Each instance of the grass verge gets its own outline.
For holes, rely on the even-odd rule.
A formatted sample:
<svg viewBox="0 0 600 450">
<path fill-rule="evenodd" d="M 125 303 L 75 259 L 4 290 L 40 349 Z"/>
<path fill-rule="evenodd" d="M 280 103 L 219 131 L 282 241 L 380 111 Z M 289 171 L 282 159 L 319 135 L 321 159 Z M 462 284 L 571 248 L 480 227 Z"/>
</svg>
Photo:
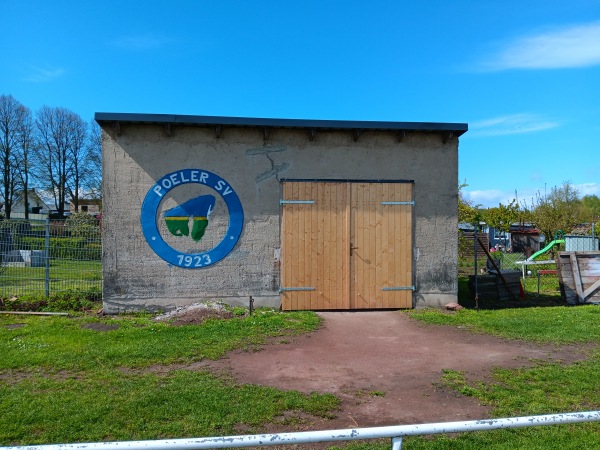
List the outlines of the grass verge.
<svg viewBox="0 0 600 450">
<path fill-rule="evenodd" d="M 0 422 L 0 441 L 3 445 L 114 440 L 137 440 L 229 434 L 260 431 L 266 423 L 286 422 L 285 412 L 301 412 L 318 416 L 326 416 L 337 406 L 337 399 L 332 395 L 304 395 L 294 391 L 280 391 L 272 388 L 250 385 L 237 385 L 204 372 L 178 370 L 164 374 L 145 373 L 140 375 L 126 374 L 116 370 L 99 370 L 92 373 L 52 377 L 37 375 L 1 386 L 0 394 L 3 413 Z"/>
<path fill-rule="evenodd" d="M 595 410 L 600 410 L 600 352 L 596 346 L 588 359 L 571 364 L 539 362 L 532 367 L 517 369 L 497 368 L 493 370 L 491 383 L 469 382 L 464 373 L 445 369 L 441 375 L 441 383 L 458 394 L 475 398 L 492 407 L 492 417 L 508 417 Z M 471 331 L 487 333 L 506 338 L 529 340 L 537 343 L 566 344 L 597 344 L 600 340 L 600 308 L 596 306 L 554 307 L 487 310 L 463 310 L 450 314 L 438 310 L 428 309 L 408 312 L 412 317 L 430 324 L 466 327 Z M 550 449 L 600 448 L 600 423 L 586 423 L 446 435 L 405 438 L 403 448 L 416 449 Z M 347 450 L 381 450 L 390 448 L 389 440 L 352 444 L 342 447 Z"/>
<path fill-rule="evenodd" d="M 214 376 L 206 372 L 181 369 L 185 365 L 207 358 L 215 360 L 234 348 L 253 349 L 270 337 L 297 334 L 317 329 L 320 321 L 317 315 L 308 312 L 288 313 L 258 309 L 253 316 L 237 317 L 231 320 L 209 320 L 202 324 L 176 327 L 152 321 L 149 315 L 98 318 L 89 316 L 63 317 L 0 316 L 0 445 L 20 445 L 67 442 L 151 439 L 260 432 L 269 423 L 286 423 L 304 415 L 329 416 L 337 405 L 339 399 L 329 394 L 306 395 L 293 391 L 283 391 L 259 386 L 239 385 L 226 378 Z M 104 326 L 105 332 L 88 329 L 91 324 Z"/>
<path fill-rule="evenodd" d="M 600 342 L 600 307 L 594 305 L 573 307 L 564 306 L 552 307 L 539 307 L 492 310 L 482 310 L 464 309 L 452 314 L 436 309 L 430 309 L 414 310 L 409 313 L 413 318 L 432 324 L 439 324 L 465 327 L 473 331 L 482 332 L 502 337 L 514 339 L 521 339 L 544 343 L 568 344 L 573 343 Z"/>
</svg>

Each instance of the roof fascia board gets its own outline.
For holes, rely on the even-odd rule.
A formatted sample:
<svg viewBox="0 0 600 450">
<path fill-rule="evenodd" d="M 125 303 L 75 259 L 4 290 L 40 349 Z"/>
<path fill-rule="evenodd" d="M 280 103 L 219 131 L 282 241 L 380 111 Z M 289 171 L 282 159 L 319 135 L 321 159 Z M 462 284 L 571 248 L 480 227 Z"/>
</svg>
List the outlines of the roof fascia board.
<svg viewBox="0 0 600 450">
<path fill-rule="evenodd" d="M 116 122 L 127 123 L 139 123 L 174 124 L 206 126 L 223 125 L 221 126 L 263 127 L 333 129 L 394 130 L 444 132 L 452 132 L 459 136 L 468 130 L 468 124 L 464 123 L 405 122 L 352 121 L 323 120 L 284 119 L 205 116 L 154 114 L 120 113 L 96 112 L 95 119 L 99 124 Z"/>
</svg>

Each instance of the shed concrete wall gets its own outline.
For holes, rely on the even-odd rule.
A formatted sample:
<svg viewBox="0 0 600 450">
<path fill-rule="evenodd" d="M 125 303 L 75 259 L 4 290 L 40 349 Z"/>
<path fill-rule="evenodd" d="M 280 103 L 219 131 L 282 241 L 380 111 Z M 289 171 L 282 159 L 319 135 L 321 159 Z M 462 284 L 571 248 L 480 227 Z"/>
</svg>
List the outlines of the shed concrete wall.
<svg viewBox="0 0 600 450">
<path fill-rule="evenodd" d="M 399 142 L 397 132 L 365 131 L 356 142 L 351 130 L 321 131 L 311 140 L 307 129 L 272 128 L 265 140 L 263 127 L 225 128 L 220 138 L 216 137 L 214 129 L 189 126 L 176 126 L 169 137 L 162 125 L 142 124 L 126 124 L 121 126 L 119 135 L 112 127 L 103 126 L 103 242 L 104 308 L 109 313 L 135 309 L 164 310 L 203 300 L 220 300 L 230 304 L 246 304 L 252 295 L 257 305 L 279 306 L 280 179 L 414 180 L 414 263 L 415 281 L 414 306 L 438 306 L 457 299 L 457 216 L 458 140 L 455 136 L 444 143 L 441 134 L 433 132 L 410 132 Z M 245 216 L 243 231 L 237 245 L 229 255 L 216 264 L 199 269 L 186 269 L 169 265 L 152 250 L 144 238 L 140 222 L 140 211 L 146 194 L 156 181 L 171 171 L 197 168 L 213 172 L 228 182 L 240 198 Z M 187 186 L 172 195 L 185 198 Z M 210 227 L 227 227 L 218 221 Z"/>
</svg>

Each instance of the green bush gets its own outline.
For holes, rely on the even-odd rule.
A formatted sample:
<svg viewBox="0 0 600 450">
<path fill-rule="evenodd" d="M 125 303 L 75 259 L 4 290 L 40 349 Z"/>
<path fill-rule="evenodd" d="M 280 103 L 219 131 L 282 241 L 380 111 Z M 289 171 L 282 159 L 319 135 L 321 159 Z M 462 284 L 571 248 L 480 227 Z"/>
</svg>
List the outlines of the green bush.
<svg viewBox="0 0 600 450">
<path fill-rule="evenodd" d="M 30 233 L 32 228 L 30 222 L 26 220 L 2 220 L 0 223 L 0 231 L 8 232 L 12 235 L 25 234 Z"/>
<path fill-rule="evenodd" d="M 102 245 L 99 243 L 93 242 L 87 244 L 83 251 L 83 255 L 80 259 L 89 260 L 101 260 L 102 256 Z"/>
<path fill-rule="evenodd" d="M 90 242 L 86 239 L 81 237 L 71 238 L 51 238 L 49 239 L 50 251 L 50 258 L 72 259 L 85 260 L 101 260 L 101 244 L 94 242 Z M 27 237 L 23 237 L 20 242 L 23 249 L 32 250 L 45 250 L 46 242 L 45 238 Z"/>
<path fill-rule="evenodd" d="M 84 212 L 79 212 L 73 214 L 66 219 L 65 226 L 69 231 L 72 237 L 77 237 L 94 238 L 99 236 L 99 223 L 96 218 Z"/>
<path fill-rule="evenodd" d="M 86 311 L 101 308 L 100 302 L 102 297 L 101 291 L 97 288 L 92 288 L 85 291 L 71 291 L 59 292 L 46 297 L 41 294 L 35 295 L 28 295 L 11 299 L 0 297 L 0 310 L 9 311 L 57 312 L 78 311 Z"/>
</svg>

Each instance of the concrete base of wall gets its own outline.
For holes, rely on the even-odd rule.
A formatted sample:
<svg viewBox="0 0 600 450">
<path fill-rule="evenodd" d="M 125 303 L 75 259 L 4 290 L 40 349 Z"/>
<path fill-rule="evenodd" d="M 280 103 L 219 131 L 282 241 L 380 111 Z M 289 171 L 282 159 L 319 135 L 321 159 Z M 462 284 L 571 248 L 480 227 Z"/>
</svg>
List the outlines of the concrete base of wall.
<svg viewBox="0 0 600 450">
<path fill-rule="evenodd" d="M 233 306 L 238 306 L 249 307 L 249 296 L 247 297 L 231 297 L 209 298 L 181 298 L 175 299 L 155 298 L 115 299 L 103 301 L 103 310 L 104 314 L 115 314 L 140 311 L 155 312 L 170 312 L 178 307 L 190 305 L 195 303 L 210 302 L 218 302 Z M 254 308 L 267 307 L 279 309 L 281 302 L 280 295 L 274 295 L 272 296 L 252 296 L 254 301 Z"/>
<path fill-rule="evenodd" d="M 433 293 L 418 293 L 415 298 L 415 309 L 430 307 L 435 308 L 443 308 L 446 304 L 451 303 L 458 303 L 457 294 Z"/>
<path fill-rule="evenodd" d="M 103 310 L 105 314 L 115 314 L 138 311 L 159 312 L 166 312 L 174 310 L 178 307 L 190 305 L 195 303 L 208 302 L 212 301 L 224 303 L 231 306 L 236 306 L 249 307 L 249 297 L 243 297 L 197 298 L 190 298 L 166 299 L 162 298 L 142 299 L 115 299 L 103 301 Z M 439 308 L 443 308 L 447 303 L 457 303 L 457 296 L 452 294 L 436 293 L 418 293 L 415 297 L 415 309 L 428 307 Z M 280 309 L 281 304 L 281 297 L 278 295 L 270 296 L 252 296 L 254 301 L 254 308 L 265 307 Z"/>
</svg>

